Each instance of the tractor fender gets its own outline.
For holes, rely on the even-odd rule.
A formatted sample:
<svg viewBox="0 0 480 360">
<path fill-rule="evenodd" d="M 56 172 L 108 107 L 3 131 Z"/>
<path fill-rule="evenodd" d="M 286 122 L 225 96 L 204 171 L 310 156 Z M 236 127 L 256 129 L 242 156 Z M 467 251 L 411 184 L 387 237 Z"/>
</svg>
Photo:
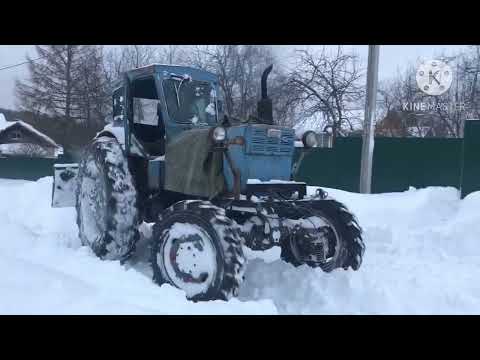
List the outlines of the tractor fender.
<svg viewBox="0 0 480 360">
<path fill-rule="evenodd" d="M 100 137 L 106 137 L 115 138 L 120 145 L 123 151 L 124 149 L 125 151 L 125 130 L 123 126 L 112 126 L 112 124 L 107 124 L 101 131 L 96 134 L 95 139 L 99 138 Z"/>
<path fill-rule="evenodd" d="M 68 207 L 75 206 L 75 202 L 76 196 L 75 192 L 76 188 L 76 181 L 79 165 L 75 162 L 70 164 L 54 164 L 54 174 L 52 194 L 52 202 L 51 206 L 55 208 Z M 124 128 L 119 126 L 115 127 L 109 124 L 96 134 L 93 140 L 103 137 L 115 138 L 124 152 L 125 149 L 125 139 Z"/>
</svg>

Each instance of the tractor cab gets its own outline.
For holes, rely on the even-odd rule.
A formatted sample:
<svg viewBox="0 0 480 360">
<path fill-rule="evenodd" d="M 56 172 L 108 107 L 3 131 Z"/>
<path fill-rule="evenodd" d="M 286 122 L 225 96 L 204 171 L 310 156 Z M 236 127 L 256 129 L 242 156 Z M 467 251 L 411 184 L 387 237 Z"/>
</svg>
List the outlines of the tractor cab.
<svg viewBox="0 0 480 360">
<path fill-rule="evenodd" d="M 146 158 L 154 158 L 165 155 L 166 145 L 182 132 L 190 129 L 215 126 L 218 121 L 218 85 L 216 76 L 208 72 L 188 67 L 155 64 L 126 72 L 123 78 L 119 80 L 113 94 L 113 123 L 102 132 L 123 132 L 123 145 L 128 155 Z"/>
<path fill-rule="evenodd" d="M 121 144 L 143 199 L 162 192 L 162 197 L 167 192 L 203 198 L 213 198 L 222 194 L 237 198 L 253 189 L 259 190 L 260 186 L 251 182 L 269 182 L 268 189 L 272 187 L 271 180 L 283 182 L 282 188 L 305 194 L 305 184 L 291 184 L 287 186 L 284 182 L 293 182 L 292 167 L 299 168 L 293 164 L 295 132 L 292 128 L 276 125 L 273 120 L 272 101 L 267 94 L 267 78 L 272 69 L 273 65 L 266 68 L 261 77 L 261 98 L 258 104 L 258 116 L 244 121 L 224 121 L 221 104 L 217 94 L 220 94 L 217 75 L 206 71 L 189 67 L 153 64 L 148 66 L 127 71 L 113 92 L 113 123 L 105 128 L 97 137 L 113 135 Z M 319 144 L 319 135 L 312 132 L 305 139 L 306 146 L 313 147 Z"/>
</svg>

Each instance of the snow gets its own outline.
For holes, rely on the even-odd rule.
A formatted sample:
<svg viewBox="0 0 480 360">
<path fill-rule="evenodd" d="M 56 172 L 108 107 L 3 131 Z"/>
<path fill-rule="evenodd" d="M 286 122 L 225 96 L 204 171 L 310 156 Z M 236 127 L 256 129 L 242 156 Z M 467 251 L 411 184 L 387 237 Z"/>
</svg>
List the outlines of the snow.
<svg viewBox="0 0 480 360">
<path fill-rule="evenodd" d="M 226 302 L 221 301 L 194 303 L 186 300 L 184 292 L 169 285 L 158 286 L 153 283 L 147 260 L 148 247 L 143 239 L 138 245 L 138 254 L 129 262 L 122 266 L 119 262 L 99 260 L 88 248 L 81 246 L 75 221 L 75 208 L 50 208 L 51 199 L 52 177 L 47 177 L 34 182 L 0 179 L 0 224 L 2 231 L 0 235 L 0 271 L 7 276 L 0 277 L 0 314 L 276 314 L 277 310 L 270 300 L 244 302 L 237 299 Z"/>
<path fill-rule="evenodd" d="M 332 189 L 325 189 L 330 195 L 347 204 L 356 215 L 365 232 L 364 239 L 367 247 L 362 266 L 358 272 L 335 271 L 328 276 L 304 266 L 296 269 L 285 265 L 278 261 L 267 264 L 260 259 L 251 261 L 247 270 L 246 281 L 249 285 L 240 298 L 256 299 L 267 298 L 274 300 L 279 312 L 286 313 L 383 314 L 480 314 L 480 286 L 476 280 L 480 274 L 480 249 L 478 242 L 480 231 L 477 225 L 480 219 L 480 193 L 474 193 L 460 201 L 458 191 L 453 188 L 430 187 L 418 190 L 414 189 L 401 193 L 370 195 L 355 194 Z M 290 288 L 277 285 L 262 287 L 261 284 L 289 284 L 296 287 L 294 291 Z M 314 188 L 309 188 L 309 193 L 314 194 Z"/>
<path fill-rule="evenodd" d="M 57 148 L 56 147 L 54 154 L 55 157 L 59 157 L 59 156 L 64 154 L 63 148 L 61 146 Z"/>
<path fill-rule="evenodd" d="M 366 195 L 325 188 L 329 195 L 345 203 L 356 215 L 364 231 L 366 250 L 362 266 L 358 272 L 336 270 L 329 274 L 303 266 L 295 268 L 278 260 L 280 255 L 277 247 L 265 252 L 246 251 L 249 262 L 246 272 L 245 286 L 240 291 L 239 300 L 272 299 L 280 313 L 287 314 L 480 314 L 480 286 L 476 280 L 480 274 L 480 230 L 478 226 L 480 219 L 480 192 L 474 193 L 459 201 L 459 192 L 453 188 L 430 187 L 425 189 L 413 189 L 400 193 Z M 309 194 L 314 195 L 315 187 L 308 187 Z"/>
<path fill-rule="evenodd" d="M 480 314 L 480 247 L 477 242 L 480 237 L 480 192 L 472 193 L 461 201 L 457 189 L 446 187 L 433 187 L 396 193 L 365 195 L 330 189 L 324 189 L 332 196 L 345 203 L 355 214 L 364 230 L 366 249 L 363 264 L 359 271 L 335 270 L 329 274 L 304 266 L 296 268 L 279 260 L 280 250 L 275 248 L 262 252 L 244 250 L 248 260 L 245 281 L 238 298 L 225 302 L 221 301 L 192 303 L 185 299 L 185 293 L 169 285 L 158 286 L 153 283 L 147 259 L 150 225 L 142 224 L 143 237 L 133 258 L 125 264 L 97 259 L 89 249 L 80 245 L 73 208 L 54 209 L 50 207 L 52 178 L 48 177 L 34 182 L 0 179 L 0 271 L 8 276 L 0 277 L 0 313 L 7 314 L 305 314 Z M 308 193 L 313 196 L 316 188 L 308 187 Z"/>
<path fill-rule="evenodd" d="M 49 137 L 44 134 L 40 132 L 30 125 L 20 120 L 15 122 L 18 123 L 24 127 L 25 128 L 34 133 L 38 136 L 42 138 L 49 143 L 54 146 L 59 146 L 56 142 Z"/>
<path fill-rule="evenodd" d="M 132 235 L 132 229 L 137 218 L 137 209 L 134 205 L 136 200 L 136 196 L 132 176 L 128 170 L 128 163 L 124 159 L 123 150 L 118 146 L 113 145 L 110 139 L 104 139 L 100 141 L 107 144 L 101 148 L 110 149 L 106 154 L 105 161 L 113 166 L 108 166 L 108 171 L 105 176 L 116 181 L 112 182 L 111 196 L 114 200 L 116 205 L 116 210 L 113 216 L 114 222 L 116 223 L 115 230 L 109 229 L 109 235 L 116 240 L 111 242 L 107 245 L 107 249 L 110 254 L 116 254 L 115 257 L 121 256 L 125 255 L 124 250 L 128 247 L 124 245 L 129 243 Z M 91 160 L 88 164 L 89 167 L 96 167 L 95 162 Z"/>
</svg>

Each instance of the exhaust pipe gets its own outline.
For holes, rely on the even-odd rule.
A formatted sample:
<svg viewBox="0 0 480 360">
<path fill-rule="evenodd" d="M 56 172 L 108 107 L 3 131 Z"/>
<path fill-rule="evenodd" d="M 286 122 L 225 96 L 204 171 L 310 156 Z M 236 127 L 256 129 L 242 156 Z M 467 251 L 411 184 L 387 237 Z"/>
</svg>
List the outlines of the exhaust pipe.
<svg viewBox="0 0 480 360">
<path fill-rule="evenodd" d="M 258 116 L 261 122 L 268 125 L 273 125 L 273 115 L 272 100 L 268 98 L 267 89 L 267 79 L 273 67 L 273 63 L 265 69 L 262 75 L 261 80 L 261 100 L 259 101 L 257 106 Z"/>
</svg>

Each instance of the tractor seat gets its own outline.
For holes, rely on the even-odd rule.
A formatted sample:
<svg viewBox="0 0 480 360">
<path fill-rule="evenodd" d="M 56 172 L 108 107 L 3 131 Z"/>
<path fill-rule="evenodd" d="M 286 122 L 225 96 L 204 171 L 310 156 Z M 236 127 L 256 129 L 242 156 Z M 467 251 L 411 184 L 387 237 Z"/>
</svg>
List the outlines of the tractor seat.
<svg viewBox="0 0 480 360">
<path fill-rule="evenodd" d="M 162 122 L 157 126 L 148 125 L 135 123 L 133 126 L 133 132 L 142 145 L 148 153 L 150 155 L 155 156 L 159 156 L 164 155 L 165 151 L 165 130 Z"/>
<path fill-rule="evenodd" d="M 160 139 L 163 139 L 165 132 L 163 126 L 155 126 L 143 124 L 135 123 L 133 125 L 133 132 L 137 138 L 143 142 L 155 142 Z"/>
<path fill-rule="evenodd" d="M 148 142 L 142 141 L 142 144 L 144 148 L 148 153 L 149 155 L 154 156 L 161 156 L 165 154 L 165 141 L 166 140 L 162 139 L 154 142 Z"/>
</svg>

